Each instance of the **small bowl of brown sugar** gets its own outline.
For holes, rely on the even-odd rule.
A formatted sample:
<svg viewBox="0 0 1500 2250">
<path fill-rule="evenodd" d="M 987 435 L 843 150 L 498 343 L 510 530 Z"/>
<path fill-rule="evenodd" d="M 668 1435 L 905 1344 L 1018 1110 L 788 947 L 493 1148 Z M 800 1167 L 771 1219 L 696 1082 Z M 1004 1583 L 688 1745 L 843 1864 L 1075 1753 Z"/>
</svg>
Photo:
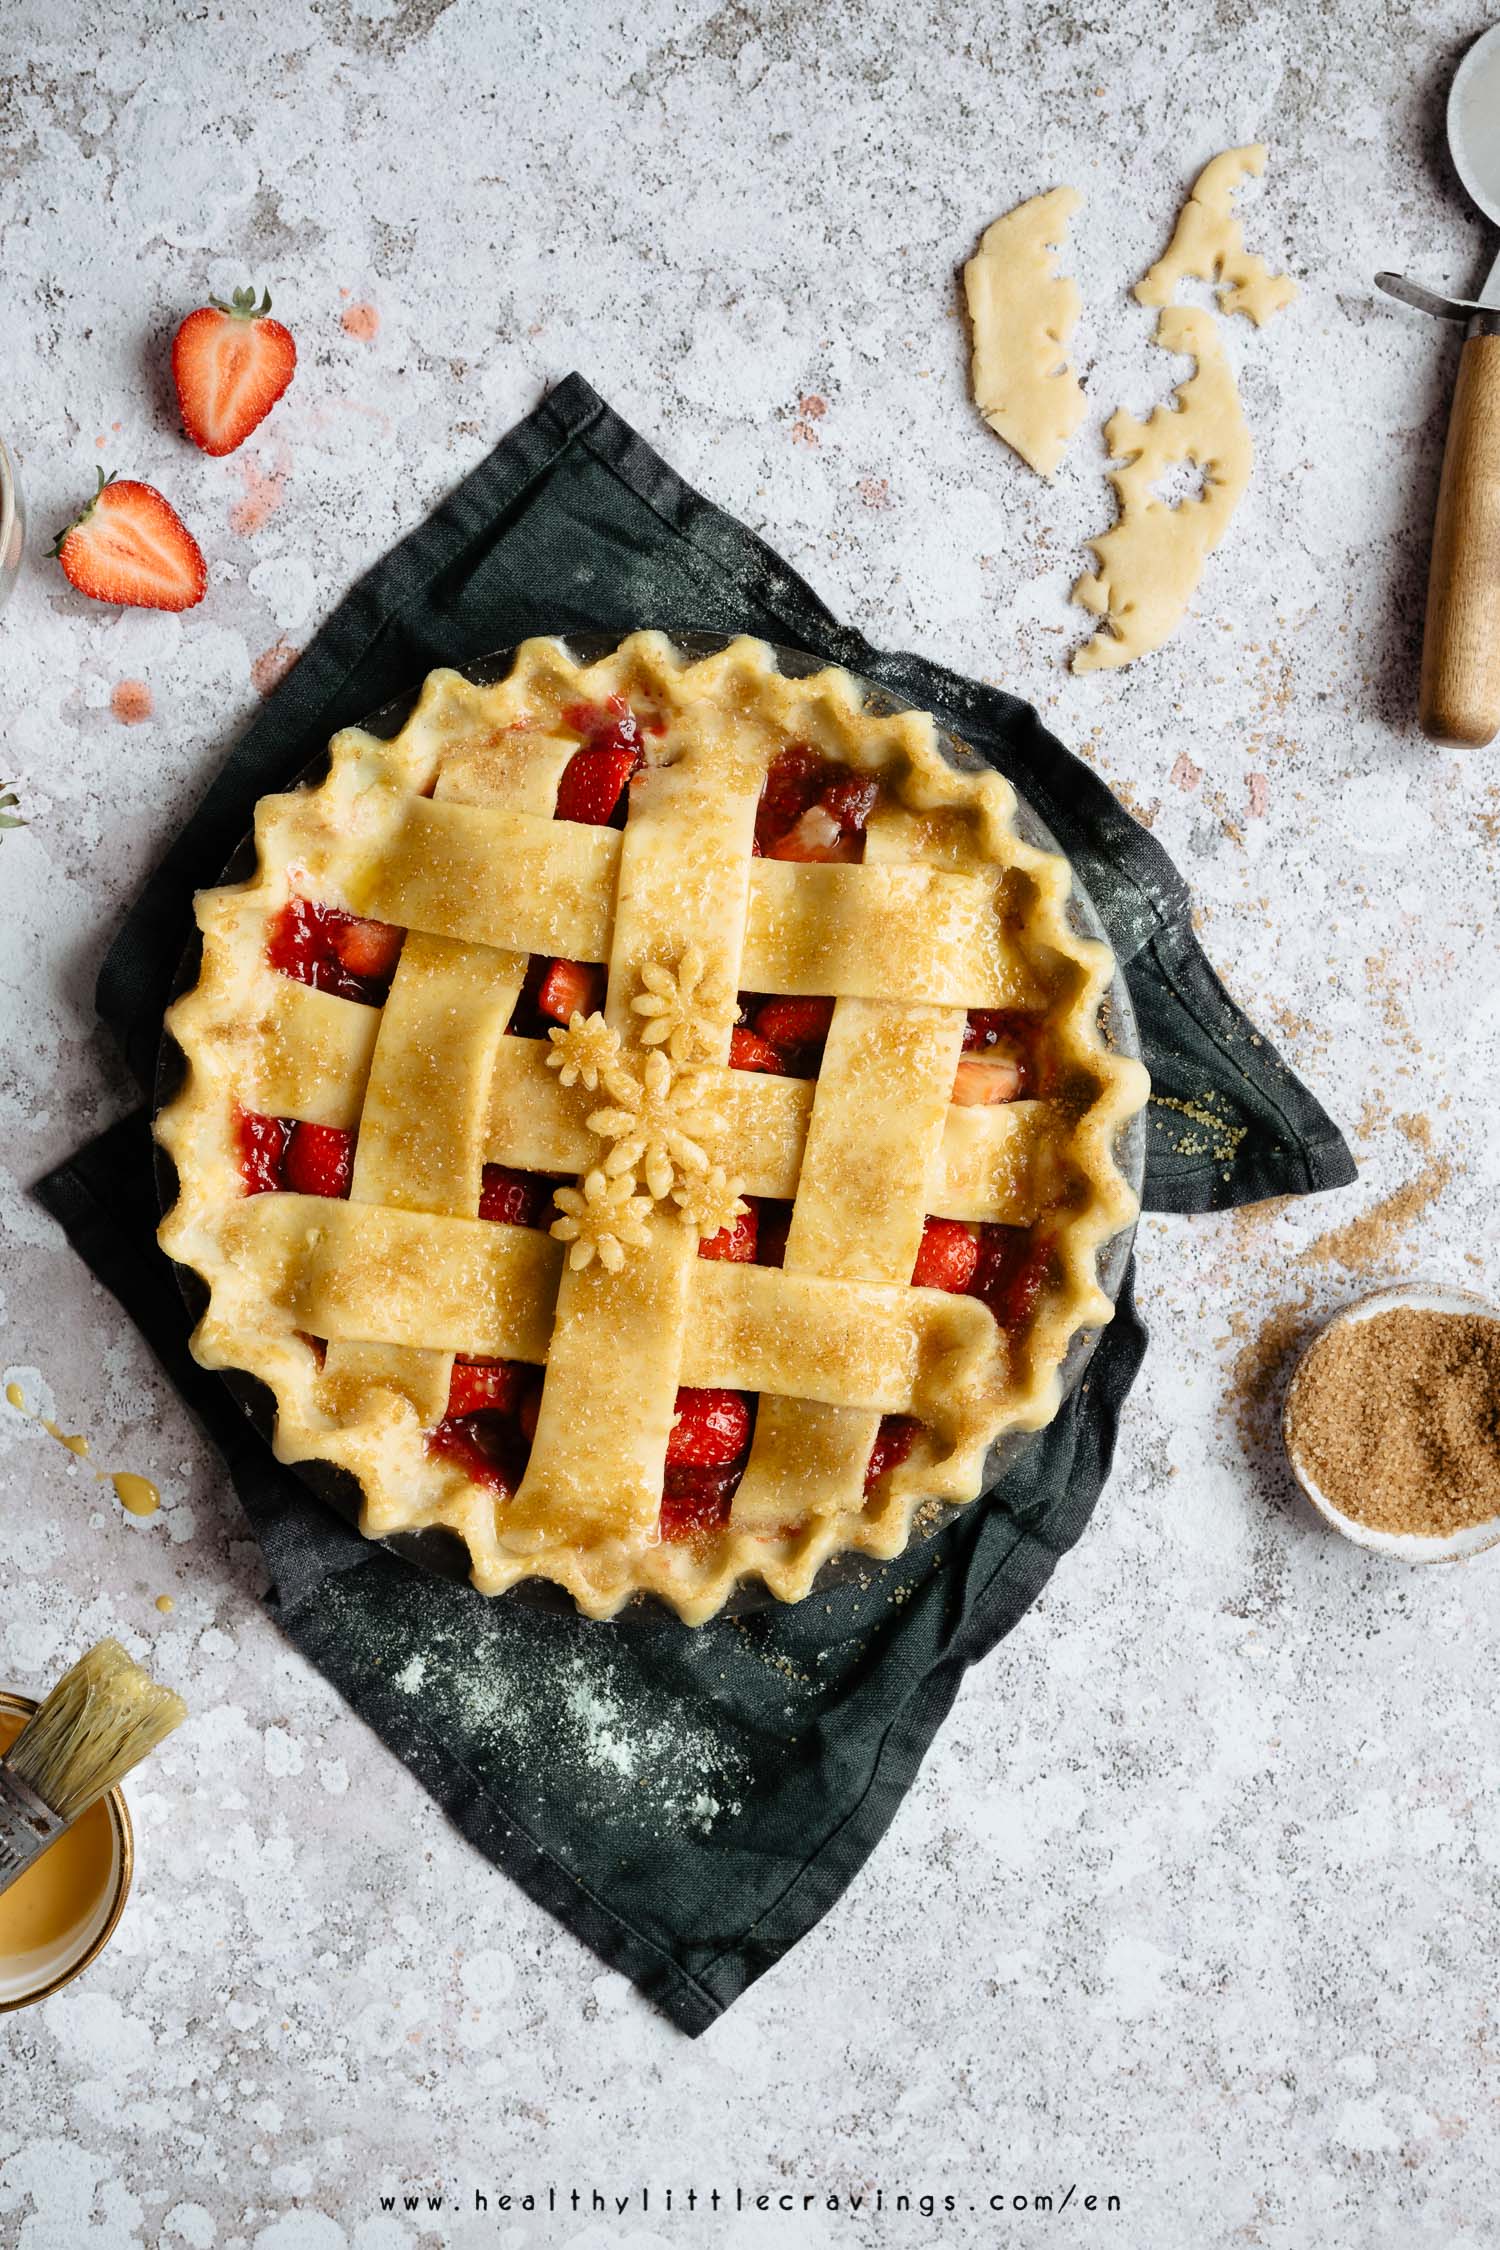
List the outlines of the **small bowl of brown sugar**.
<svg viewBox="0 0 1500 2250">
<path fill-rule="evenodd" d="M 1286 1399 L 1283 1427 L 1290 1463 L 1304 1492 L 1327 1521 L 1349 1538 L 1369 1548 L 1415 1562 L 1458 1560 L 1500 1543 L 1500 1308 L 1469 1291 L 1421 1282 L 1383 1288 L 1353 1303 L 1324 1326 L 1300 1360 Z"/>
</svg>

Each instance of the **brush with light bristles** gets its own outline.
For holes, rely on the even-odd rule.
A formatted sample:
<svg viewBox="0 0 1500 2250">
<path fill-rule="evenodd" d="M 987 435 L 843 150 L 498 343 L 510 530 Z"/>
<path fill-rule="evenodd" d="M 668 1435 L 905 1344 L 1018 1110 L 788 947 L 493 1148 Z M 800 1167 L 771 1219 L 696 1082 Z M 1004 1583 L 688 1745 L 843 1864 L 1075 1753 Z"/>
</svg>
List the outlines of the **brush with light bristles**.
<svg viewBox="0 0 1500 2250">
<path fill-rule="evenodd" d="M 175 1693 L 154 1683 L 114 1639 L 106 1639 L 87 1652 L 67 1673 L 34 1714 L 0 1762 L 0 1893 L 16 1880 L 70 1824 L 125 1777 L 187 1717 L 186 1705 Z"/>
</svg>

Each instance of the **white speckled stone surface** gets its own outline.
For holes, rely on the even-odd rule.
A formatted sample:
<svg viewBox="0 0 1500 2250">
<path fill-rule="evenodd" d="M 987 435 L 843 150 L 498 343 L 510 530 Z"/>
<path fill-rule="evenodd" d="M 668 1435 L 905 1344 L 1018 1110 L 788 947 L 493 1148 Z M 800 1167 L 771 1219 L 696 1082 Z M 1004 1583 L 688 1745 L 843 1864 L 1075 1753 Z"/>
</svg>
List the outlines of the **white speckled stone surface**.
<svg viewBox="0 0 1500 2250">
<path fill-rule="evenodd" d="M 195 1717 L 132 1791 L 142 1847 L 138 1895 L 109 1954 L 65 1996 L 0 2024 L 0 2243 L 8 2250 L 339 2250 L 547 2241 L 587 2250 L 844 2244 L 1455 2245 L 1496 2240 L 1500 1563 L 1418 1574 L 1343 1547 L 1295 1503 L 1267 1430 L 1288 1339 L 1379 1271 L 1497 1286 L 1495 883 L 1500 755 L 1432 751 L 1411 725 L 1423 564 L 1454 345 L 1371 295 L 1377 265 L 1468 285 L 1486 253 L 1441 154 L 1441 87 L 1484 9 L 1197 0 L 1099 10 L 645 0 L 638 7 L 506 8 L 465 0 L 263 0 L 252 9 L 13 0 L 0 26 L 0 419 L 21 461 L 37 538 L 0 635 L 0 738 L 33 825 L 1 846 L 0 1361 L 41 1371 L 63 1423 L 163 1484 L 163 1514 L 131 1522 L 35 1428 L 0 1408 L 0 1682 L 39 1690 L 86 1640 L 113 1630 L 189 1697 Z M 866 631 L 1016 687 L 1088 754 L 1193 875 L 1211 956 L 1353 1134 L 1364 1177 L 1333 1204 L 1142 1227 L 1142 1299 L 1155 1342 L 1096 1525 L 1026 1624 L 975 1676 L 878 1856 L 811 1940 L 692 2046 L 480 1860 L 275 1632 L 228 1482 L 128 1326 L 24 1188 L 130 1098 L 90 998 L 115 923 L 288 649 L 560 373 L 576 366 L 715 499 L 749 519 Z M 1174 374 L 1124 290 L 1161 246 L 1185 184 L 1209 153 L 1260 134 L 1274 149 L 1248 240 L 1305 284 L 1267 331 L 1229 333 L 1258 452 L 1254 484 L 1177 642 L 1133 671 L 1073 681 L 1062 667 L 1081 621 L 1066 605 L 1084 533 L 1109 521 L 1096 428 L 1108 408 L 1164 397 Z M 987 434 L 967 402 L 955 270 L 998 209 L 1061 179 L 1087 191 L 1073 250 L 1093 418 L 1049 491 Z M 202 536 L 211 590 L 186 620 L 91 608 L 43 557 L 99 460 L 158 481 Z M 294 389 L 240 456 L 208 462 L 176 431 L 165 346 L 186 308 L 249 277 L 269 284 L 303 351 Z M 954 2213 L 666 2214 L 656 2198 L 669 2186 L 953 2194 Z M 658 2193 L 618 2218 L 501 2216 L 496 2193 L 550 2183 Z M 407 2181 L 492 2200 L 485 2216 L 380 2216 L 377 2197 Z M 970 2216 L 970 2204 L 1073 2184 L 1066 2215 Z M 1316 1239 L 1407 1187 L 1380 1241 Z M 128 725 L 111 708 L 119 682 L 145 682 L 153 715 Z M 1085 2190 L 1120 2194 L 1122 2215 L 1088 2215 Z"/>
</svg>

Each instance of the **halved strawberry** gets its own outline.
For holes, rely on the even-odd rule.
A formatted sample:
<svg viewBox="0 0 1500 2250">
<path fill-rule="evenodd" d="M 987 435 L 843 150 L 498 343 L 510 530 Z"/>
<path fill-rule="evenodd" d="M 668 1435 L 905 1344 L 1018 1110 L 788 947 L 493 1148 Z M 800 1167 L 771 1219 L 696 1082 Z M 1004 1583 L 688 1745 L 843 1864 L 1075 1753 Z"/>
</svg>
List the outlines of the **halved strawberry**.
<svg viewBox="0 0 1500 2250">
<path fill-rule="evenodd" d="M 240 1111 L 237 1122 L 241 1172 L 247 1195 L 279 1191 L 283 1186 L 282 1166 L 293 1129 L 292 1121 L 272 1115 Z"/>
<path fill-rule="evenodd" d="M 865 1475 L 864 1489 L 868 1493 L 883 1474 L 898 1465 L 908 1457 L 920 1432 L 921 1424 L 909 1416 L 889 1414 L 882 1417 Z"/>
<path fill-rule="evenodd" d="M 604 997 L 606 975 L 602 966 L 555 959 L 550 962 L 538 989 L 537 1003 L 541 1013 L 567 1025 L 575 1014 L 589 1015 L 599 1007 Z"/>
<path fill-rule="evenodd" d="M 956 1071 L 951 1101 L 958 1106 L 986 1106 L 1011 1102 L 1020 1096 L 1023 1082 L 1020 1066 L 1013 1058 L 994 1053 L 986 1056 L 961 1055 Z"/>
<path fill-rule="evenodd" d="M 667 1445 L 666 1460 L 667 1466 L 721 1466 L 737 1459 L 750 1443 L 750 1410 L 744 1395 L 728 1389 L 681 1387 L 676 1394 L 673 1426 Z"/>
<path fill-rule="evenodd" d="M 618 806 L 622 791 L 644 759 L 639 748 L 584 748 L 575 753 L 564 771 L 557 794 L 556 818 L 594 825 L 607 825 Z"/>
<path fill-rule="evenodd" d="M 961 1222 L 929 1216 L 924 1221 L 923 1234 L 911 1278 L 913 1286 L 934 1288 L 955 1293 L 966 1292 L 979 1262 L 980 1248 L 975 1232 Z"/>
<path fill-rule="evenodd" d="M 296 369 L 296 347 L 290 332 L 280 321 L 269 319 L 270 293 L 266 292 L 257 306 L 254 289 L 240 289 L 229 304 L 217 299 L 189 314 L 179 326 L 172 346 L 172 367 L 184 428 L 191 441 L 210 456 L 220 457 L 234 451 L 260 423 L 287 388 Z"/>
<path fill-rule="evenodd" d="M 293 1128 L 283 1167 L 286 1188 L 295 1193 L 338 1199 L 349 1197 L 355 1138 L 351 1130 L 300 1121 Z"/>
<path fill-rule="evenodd" d="M 678 1542 L 715 1533 L 728 1521 L 732 1499 L 745 1471 L 740 1463 L 722 1467 L 679 1465 L 666 1468 L 659 1520 L 660 1535 L 664 1541 Z"/>
<path fill-rule="evenodd" d="M 101 468 L 96 494 L 73 523 L 58 535 L 53 550 L 71 584 L 89 598 L 121 606 L 139 606 L 179 612 L 197 605 L 206 591 L 207 575 L 203 554 L 181 518 L 159 492 L 147 484 L 106 475 Z"/>
<path fill-rule="evenodd" d="M 478 1216 L 484 1220 L 526 1227 L 538 1227 L 551 1200 L 554 1182 L 545 1176 L 488 1163 L 483 1166 Z"/>
<path fill-rule="evenodd" d="M 519 1404 L 524 1379 L 528 1371 L 523 1364 L 503 1361 L 475 1362 L 456 1360 L 452 1370 L 446 1413 L 447 1417 L 462 1417 L 486 1410 L 504 1414 L 513 1413 Z"/>
<path fill-rule="evenodd" d="M 785 1075 L 785 1066 L 778 1050 L 756 1032 L 737 1025 L 731 1032 L 729 1063 L 731 1068 L 781 1075 Z"/>
<path fill-rule="evenodd" d="M 700 1257 L 731 1262 L 755 1262 L 759 1228 L 758 1212 L 754 1203 L 747 1201 L 747 1208 L 736 1218 L 731 1226 L 714 1235 L 700 1240 L 698 1253 Z"/>
<path fill-rule="evenodd" d="M 369 918 L 341 915 L 337 922 L 331 922 L 329 932 L 330 942 L 344 966 L 352 975 L 369 980 L 387 979 L 393 975 L 404 941 L 404 930 Z"/>
<path fill-rule="evenodd" d="M 786 1057 L 823 1045 L 826 1040 L 835 1004 L 831 998 L 813 997 L 788 997 L 767 1000 L 761 1004 L 755 1015 L 755 1030 Z"/>
</svg>

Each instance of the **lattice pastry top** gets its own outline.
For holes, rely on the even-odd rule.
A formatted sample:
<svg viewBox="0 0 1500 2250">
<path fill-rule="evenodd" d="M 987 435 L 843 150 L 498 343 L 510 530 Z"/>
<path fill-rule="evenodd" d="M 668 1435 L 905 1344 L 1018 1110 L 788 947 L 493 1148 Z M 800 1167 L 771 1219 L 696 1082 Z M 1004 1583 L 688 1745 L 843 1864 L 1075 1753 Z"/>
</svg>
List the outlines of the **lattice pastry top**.
<svg viewBox="0 0 1500 2250">
<path fill-rule="evenodd" d="M 1006 782 L 950 765 L 925 714 L 873 715 L 843 672 L 793 680 L 751 639 L 697 662 L 645 632 L 585 669 L 555 640 L 527 642 L 498 686 L 436 671 L 395 739 L 342 732 L 323 783 L 260 802 L 253 877 L 198 897 L 202 972 L 167 1018 L 187 1073 L 155 1126 L 180 1182 L 160 1239 L 211 1291 L 192 1346 L 203 1365 L 252 1373 L 275 1394 L 277 1455 L 339 1464 L 360 1481 L 368 1535 L 445 1524 L 466 1540 L 482 1592 L 542 1575 L 599 1617 L 646 1589 L 698 1623 L 748 1574 L 795 1601 L 837 1550 L 895 1556 L 922 1501 L 973 1499 L 993 1440 L 1050 1419 L 1070 1338 L 1109 1317 L 1095 1254 L 1134 1212 L 1112 1154 L 1120 1123 L 1146 1099 L 1145 1072 L 1107 1048 L 1097 1023 L 1113 960 L 1069 929 L 1067 863 L 1020 840 Z"/>
</svg>

